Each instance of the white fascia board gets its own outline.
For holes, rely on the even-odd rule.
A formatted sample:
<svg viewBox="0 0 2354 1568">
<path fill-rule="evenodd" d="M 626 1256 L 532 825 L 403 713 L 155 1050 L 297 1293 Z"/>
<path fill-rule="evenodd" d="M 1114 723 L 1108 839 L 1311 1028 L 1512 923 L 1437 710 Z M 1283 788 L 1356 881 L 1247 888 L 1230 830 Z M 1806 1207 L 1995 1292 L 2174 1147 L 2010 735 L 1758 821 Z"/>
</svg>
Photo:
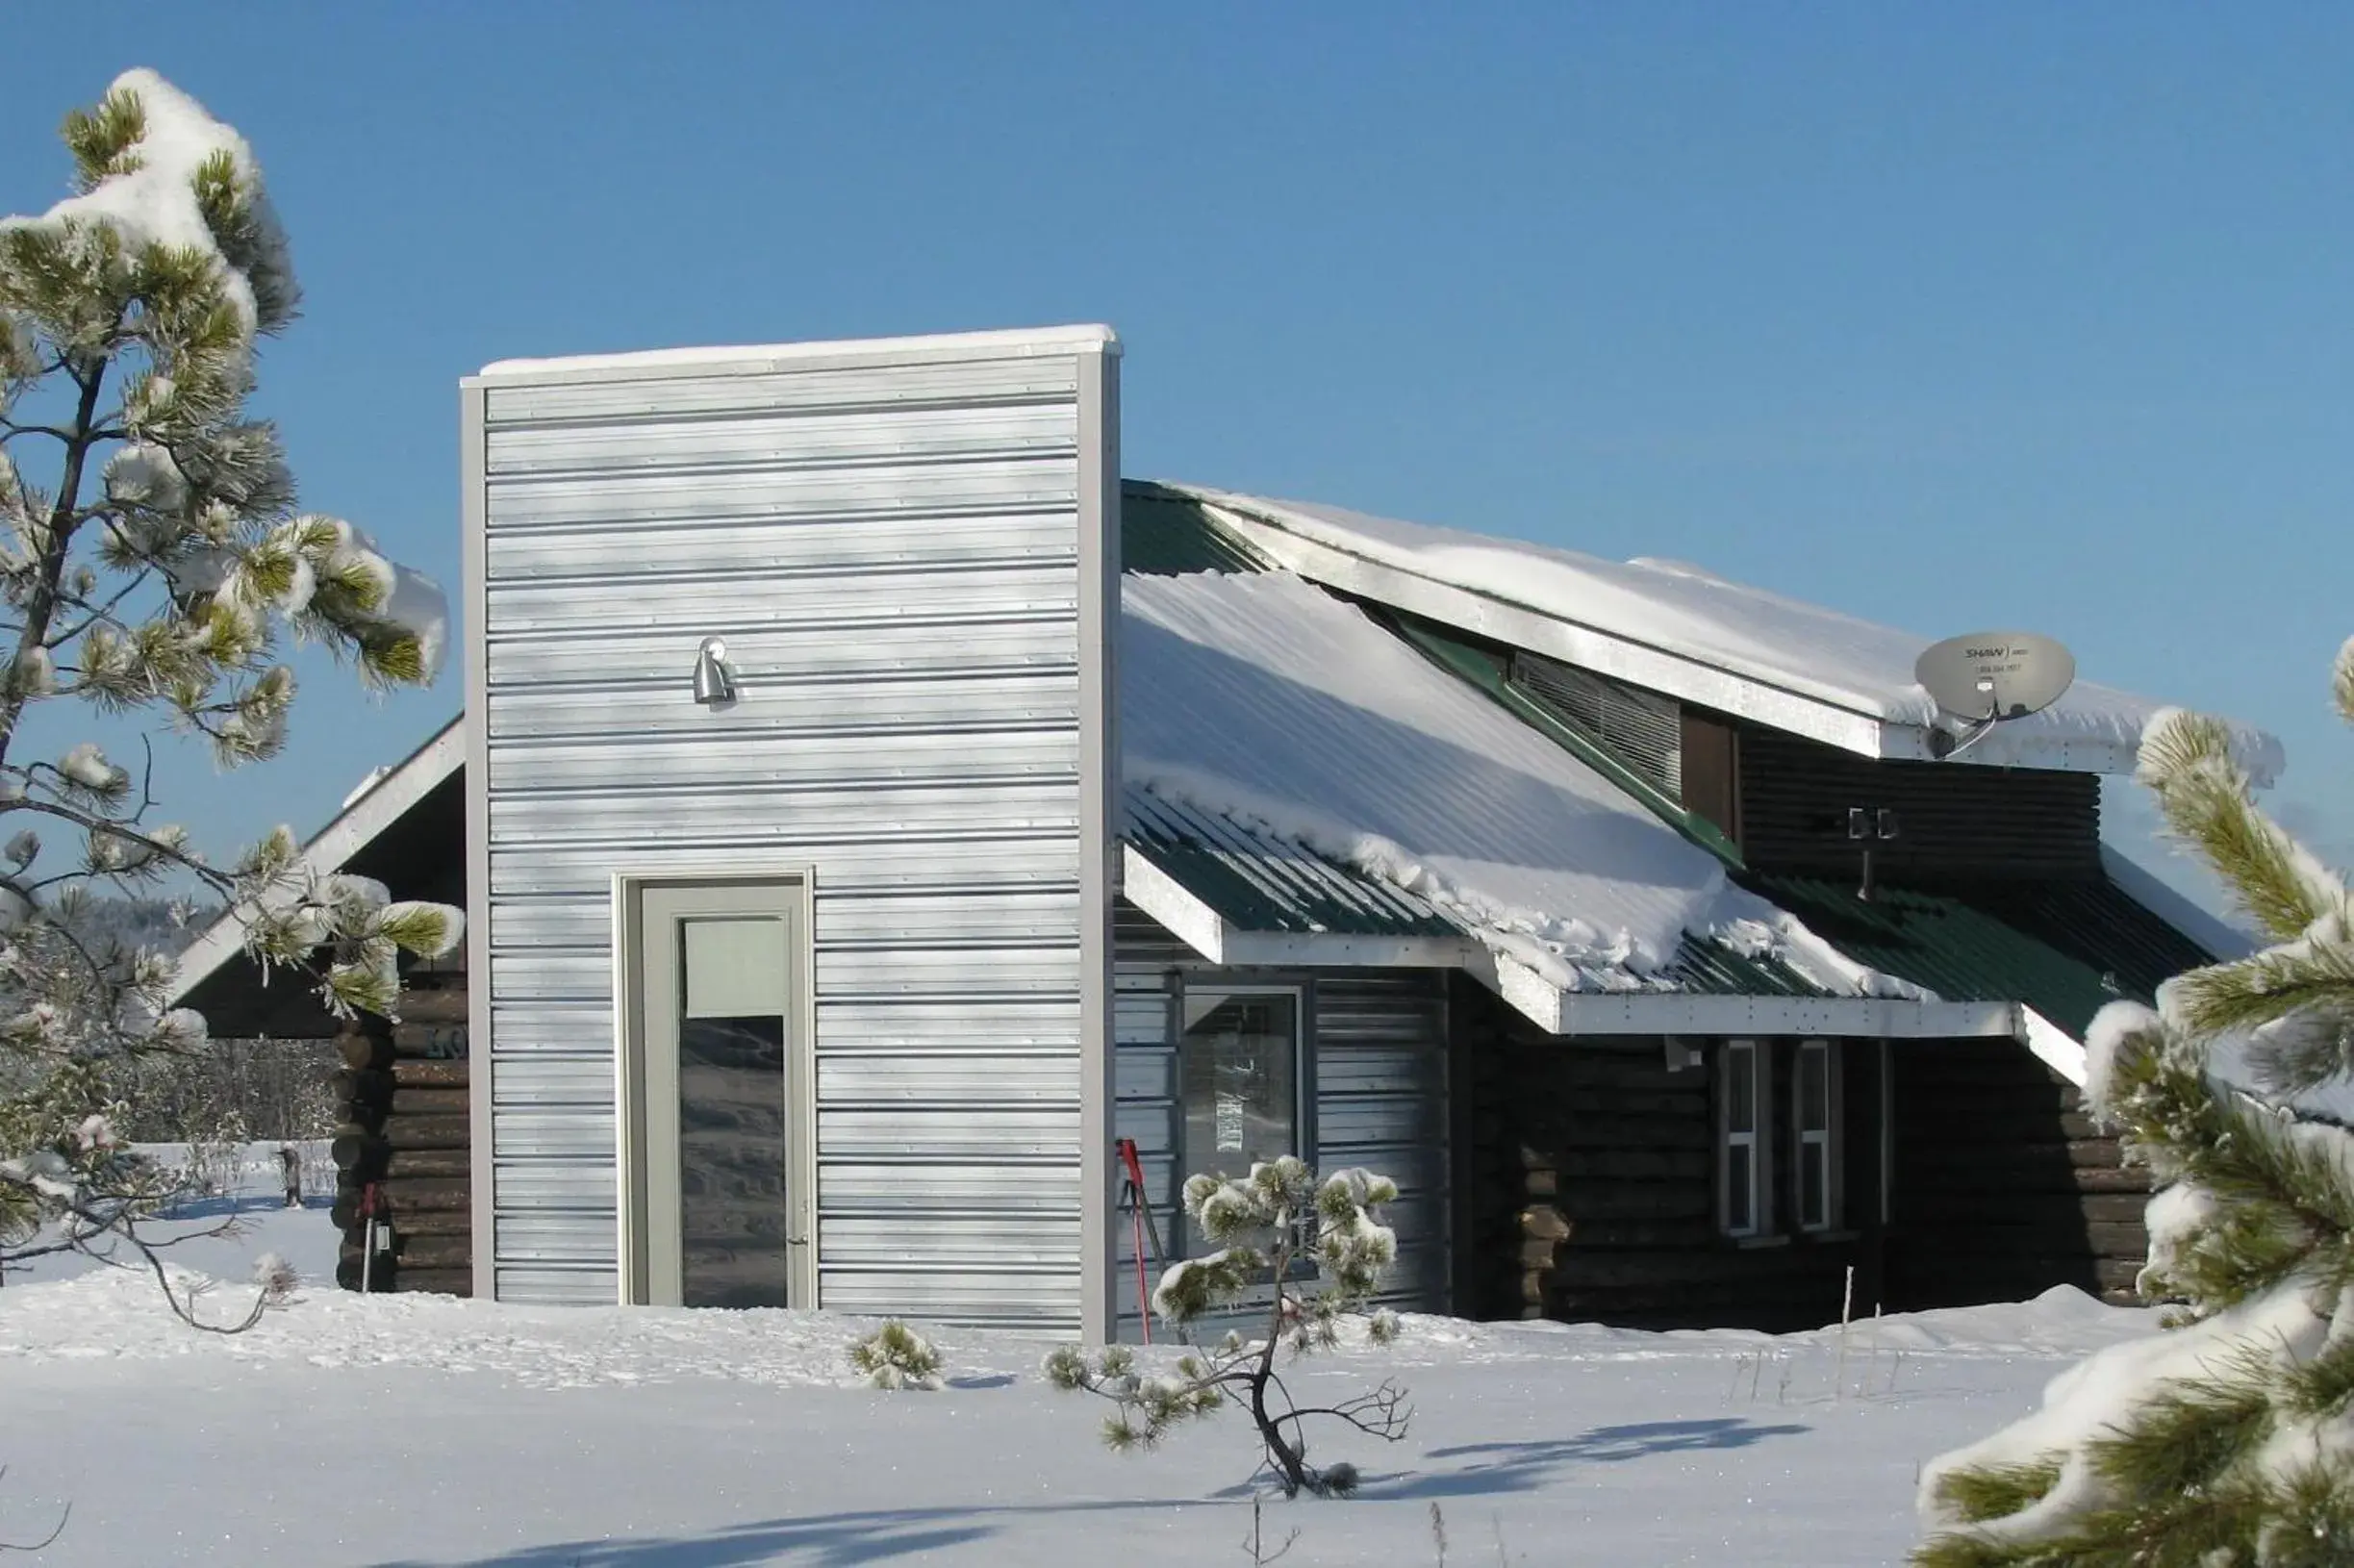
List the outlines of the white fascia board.
<svg viewBox="0 0 2354 1568">
<path fill-rule="evenodd" d="M 920 363 L 930 360 L 1015 358 L 1091 352 L 1118 355 L 1121 344 L 1115 330 L 1102 324 L 860 340 L 824 341 L 753 345 L 719 345 L 546 358 L 519 358 L 493 362 L 461 386 L 556 382 L 580 379 L 620 380 L 731 371 L 752 373 L 772 369 L 810 369 L 832 364 Z"/>
<path fill-rule="evenodd" d="M 2088 1075 L 2087 1047 L 2031 1008 L 2022 1007 L 2018 1036 L 2032 1053 L 2065 1079 L 2080 1088 L 2085 1085 Z"/>
<path fill-rule="evenodd" d="M 1469 935 L 1425 936 L 1380 936 L 1348 933 L 1254 932 L 1237 928 L 1130 845 L 1122 845 L 1122 891 L 1128 899 L 1207 962 L 1228 968 L 1467 968 L 1474 953 L 1484 951 Z"/>
<path fill-rule="evenodd" d="M 1928 731 L 1720 669 L 1699 660 L 1354 554 L 1229 508 L 1211 505 L 1215 517 L 1283 569 L 1319 583 L 1701 705 L 1875 759 L 1936 760 Z M 2130 746 L 2089 738 L 2030 737 L 2004 733 L 2002 746 L 1969 750 L 1951 760 L 1958 765 L 2021 766 L 2104 772 L 2131 771 L 2135 753 Z"/>
<path fill-rule="evenodd" d="M 1213 965 L 1225 963 L 1227 924 L 1215 911 L 1144 855 L 1132 845 L 1122 845 L 1120 892 L 1135 906 Z"/>
<path fill-rule="evenodd" d="M 325 875 L 341 870 L 354 854 L 375 839 L 463 766 L 466 753 L 466 723 L 463 716 L 450 721 L 424 746 L 357 797 L 305 845 L 298 863 L 315 874 Z M 224 913 L 180 955 L 171 994 L 174 1004 L 243 948 L 245 927 L 236 910 Z"/>
<path fill-rule="evenodd" d="M 1478 945 L 1467 937 L 1427 936 L 1388 937 L 1343 933 L 1240 933 L 1229 928 L 1224 938 L 1225 963 L 1229 967 L 1434 968 L 1464 968 L 1468 952 Z"/>
<path fill-rule="evenodd" d="M 1561 1027 L 1555 1032 L 1564 1035 L 1688 1034 L 1714 1036 L 1803 1036 L 1883 1039 L 2015 1037 L 2018 1032 L 2017 1008 L 2011 1002 L 1947 1002 L 1878 998 L 1772 998 L 1656 993 L 1570 993 L 1561 997 Z"/>
</svg>

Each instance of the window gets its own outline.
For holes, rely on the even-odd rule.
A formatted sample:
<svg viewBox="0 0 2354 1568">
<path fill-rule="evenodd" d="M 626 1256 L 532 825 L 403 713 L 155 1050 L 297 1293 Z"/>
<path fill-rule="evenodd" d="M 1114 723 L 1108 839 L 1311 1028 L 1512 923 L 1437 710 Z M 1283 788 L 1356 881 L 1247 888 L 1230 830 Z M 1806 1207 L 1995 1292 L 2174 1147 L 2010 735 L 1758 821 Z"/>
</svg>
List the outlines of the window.
<svg viewBox="0 0 2354 1568">
<path fill-rule="evenodd" d="M 1763 1105 L 1771 1100 L 1766 1055 L 1754 1041 L 1726 1042 L 1719 1054 L 1720 1210 L 1723 1231 L 1733 1237 L 1758 1236 L 1766 1230 L 1765 1161 L 1762 1156 Z"/>
<path fill-rule="evenodd" d="M 1208 1172 L 1244 1176 L 1252 1164 L 1288 1154 L 1305 1155 L 1299 992 L 1227 989 L 1185 992 L 1179 1055 L 1183 1124 L 1182 1158 L 1185 1174 Z"/>
<path fill-rule="evenodd" d="M 1835 1041 L 1781 1042 L 1725 1041 L 1717 1050 L 1718 1198 L 1721 1229 L 1730 1238 L 1758 1240 L 1787 1232 L 1820 1233 L 1837 1230 L 1842 1219 L 1840 1058 Z"/>
<path fill-rule="evenodd" d="M 1834 1228 L 1838 1212 L 1835 1131 L 1837 1097 L 1835 1047 L 1827 1041 L 1807 1041 L 1798 1047 L 1792 1110 L 1795 1138 L 1798 1227 L 1808 1232 Z"/>
</svg>

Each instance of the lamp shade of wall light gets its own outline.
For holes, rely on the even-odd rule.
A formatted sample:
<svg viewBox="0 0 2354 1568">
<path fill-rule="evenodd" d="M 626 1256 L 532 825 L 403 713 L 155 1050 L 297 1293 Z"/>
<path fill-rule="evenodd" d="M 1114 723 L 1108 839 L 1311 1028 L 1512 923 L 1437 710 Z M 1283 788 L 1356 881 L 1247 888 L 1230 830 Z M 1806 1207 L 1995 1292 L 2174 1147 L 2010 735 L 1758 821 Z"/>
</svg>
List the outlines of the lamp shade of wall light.
<svg viewBox="0 0 2354 1568">
<path fill-rule="evenodd" d="M 693 675 L 694 700 L 709 708 L 733 702 L 736 696 L 734 677 L 726 663 L 726 647 L 722 638 L 711 637 L 703 640 L 698 649 Z"/>
</svg>

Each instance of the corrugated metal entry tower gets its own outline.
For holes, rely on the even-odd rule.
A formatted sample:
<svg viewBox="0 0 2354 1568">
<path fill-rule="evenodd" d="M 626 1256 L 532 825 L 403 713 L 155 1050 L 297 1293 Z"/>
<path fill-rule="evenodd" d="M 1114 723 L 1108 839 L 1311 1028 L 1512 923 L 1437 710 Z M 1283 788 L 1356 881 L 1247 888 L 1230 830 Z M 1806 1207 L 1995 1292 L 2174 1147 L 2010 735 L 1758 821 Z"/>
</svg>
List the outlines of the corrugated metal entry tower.
<svg viewBox="0 0 2354 1568">
<path fill-rule="evenodd" d="M 755 1301 L 1105 1333 L 1111 1309 L 1108 1084 L 1114 689 L 1106 626 L 1119 602 L 1117 340 L 1103 328 L 504 363 L 463 384 L 470 741 L 468 767 L 476 1294 L 521 1302 Z M 697 653 L 715 637 L 731 697 L 697 701 Z M 783 1234 L 751 1178 L 784 1170 Z"/>
</svg>

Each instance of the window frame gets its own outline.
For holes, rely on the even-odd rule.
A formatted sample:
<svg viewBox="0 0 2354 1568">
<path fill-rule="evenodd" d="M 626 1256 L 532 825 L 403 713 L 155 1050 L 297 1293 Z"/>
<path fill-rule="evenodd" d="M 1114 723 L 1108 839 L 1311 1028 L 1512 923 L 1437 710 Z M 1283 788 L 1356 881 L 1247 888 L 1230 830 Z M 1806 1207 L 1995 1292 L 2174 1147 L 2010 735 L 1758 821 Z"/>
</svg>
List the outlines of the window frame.
<svg viewBox="0 0 2354 1568">
<path fill-rule="evenodd" d="M 657 1210 L 655 1165 L 672 1166 L 680 1154 L 674 1125 L 650 1103 L 658 1090 L 674 1093 L 674 1075 L 664 1083 L 661 1064 L 649 1063 L 650 1007 L 677 1004 L 669 988 L 683 978 L 674 962 L 654 961 L 647 945 L 648 899 L 654 899 L 657 925 L 684 919 L 773 914 L 790 921 L 785 1094 L 786 1098 L 788 1302 L 798 1309 L 817 1305 L 819 1236 L 816 1096 L 813 873 L 806 865 L 713 873 L 618 872 L 611 878 L 613 1008 L 616 1080 L 617 1278 L 619 1303 L 674 1305 L 671 1265 L 654 1266 L 657 1251 L 666 1258 L 676 1242 L 678 1216 Z M 680 900 L 697 907 L 670 908 Z"/>
<path fill-rule="evenodd" d="M 1748 1243 L 1772 1235 L 1772 1052 L 1769 1042 L 1736 1038 L 1721 1042 L 1717 1050 L 1715 1137 L 1717 1158 L 1716 1203 L 1719 1231 L 1729 1239 Z M 1734 1075 L 1737 1069 L 1749 1074 L 1749 1126 L 1737 1129 L 1733 1125 Z M 1745 1224 L 1733 1213 L 1733 1175 L 1736 1162 L 1747 1166 L 1749 1201 Z"/>
<path fill-rule="evenodd" d="M 1192 1144 L 1192 1118 L 1187 1095 L 1188 1004 L 1200 998 L 1285 997 L 1293 1001 L 1293 1111 L 1294 1154 L 1315 1165 L 1315 1138 L 1312 1025 L 1309 984 L 1300 981 L 1206 982 L 1188 975 L 1171 999 L 1174 1090 L 1176 1174 L 1180 1185 L 1193 1175 L 1216 1169 L 1216 1161 L 1198 1165 Z M 1192 1256 L 1198 1240 L 1180 1203 L 1176 1227 L 1179 1233 L 1173 1248 L 1177 1256 Z M 1248 1171 L 1228 1173 L 1240 1176 Z"/>
<path fill-rule="evenodd" d="M 1794 1052 L 1791 1076 L 1792 1217 L 1799 1233 L 1813 1235 L 1835 1231 L 1841 1224 L 1843 1205 L 1840 1123 L 1843 1110 L 1840 1079 L 1841 1059 L 1835 1039 L 1813 1039 L 1798 1042 Z M 1809 1055 L 1818 1056 L 1822 1065 L 1822 1128 L 1810 1130 L 1804 1095 Z M 1818 1218 L 1810 1218 L 1806 1210 L 1806 1166 L 1817 1149 L 1822 1166 L 1820 1187 L 1822 1209 Z"/>
</svg>

